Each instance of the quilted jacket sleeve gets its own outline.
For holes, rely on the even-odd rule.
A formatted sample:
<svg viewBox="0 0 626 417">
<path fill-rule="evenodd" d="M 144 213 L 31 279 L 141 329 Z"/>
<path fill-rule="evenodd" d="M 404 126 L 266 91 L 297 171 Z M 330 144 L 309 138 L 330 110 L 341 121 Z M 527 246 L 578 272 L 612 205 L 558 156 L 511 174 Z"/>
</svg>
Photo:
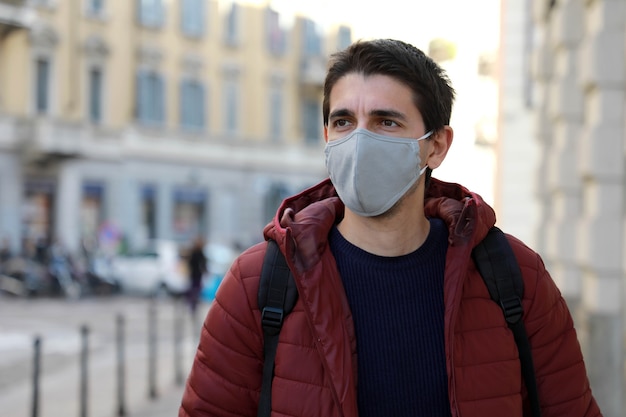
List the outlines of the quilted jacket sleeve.
<svg viewBox="0 0 626 417">
<path fill-rule="evenodd" d="M 570 312 L 563 297 L 550 276 L 540 257 L 518 241 L 512 240 L 512 244 L 520 264 L 525 280 L 524 307 L 526 314 L 525 324 L 531 345 L 542 412 L 542 417 L 595 417 L 602 415 L 592 395 L 581 350 Z"/>
<path fill-rule="evenodd" d="M 256 416 L 262 373 L 262 335 L 258 333 L 260 327 L 256 296 L 264 246 L 258 245 L 250 249 L 236 260 L 221 284 L 203 325 L 195 358 L 186 385 L 178 417 L 231 416 Z"/>
</svg>

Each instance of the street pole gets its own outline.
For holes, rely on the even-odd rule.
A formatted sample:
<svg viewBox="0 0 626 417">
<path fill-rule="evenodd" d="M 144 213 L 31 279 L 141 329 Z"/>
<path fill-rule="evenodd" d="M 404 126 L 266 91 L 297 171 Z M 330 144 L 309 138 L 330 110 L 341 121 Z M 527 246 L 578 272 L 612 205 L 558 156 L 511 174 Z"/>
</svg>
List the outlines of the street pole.
<svg viewBox="0 0 626 417">
<path fill-rule="evenodd" d="M 173 335 L 174 351 L 175 381 L 176 385 L 181 386 L 183 383 L 182 356 L 181 341 L 182 343 L 184 321 L 182 316 L 184 312 L 181 308 L 182 306 L 178 300 L 174 299 L 174 329 Z"/>
<path fill-rule="evenodd" d="M 148 375 L 149 397 L 151 399 L 156 399 L 158 395 L 156 385 L 157 347 L 157 315 L 156 302 L 155 298 L 151 298 L 149 302 L 148 317 Z"/>
<path fill-rule="evenodd" d="M 80 375 L 80 417 L 88 417 L 88 347 L 89 349 L 88 341 L 89 329 L 87 325 L 83 325 L 81 328 L 81 337 L 82 341 Z"/>
<path fill-rule="evenodd" d="M 39 417 L 39 389 L 41 362 L 41 336 L 36 336 L 34 340 L 34 353 L 33 376 L 33 383 L 32 410 L 31 417 Z"/>
<path fill-rule="evenodd" d="M 125 341 L 125 319 L 122 314 L 118 314 L 116 321 L 116 334 L 117 356 L 117 402 L 118 404 L 117 417 L 126 417 L 125 392 L 125 353 L 124 349 Z"/>
</svg>

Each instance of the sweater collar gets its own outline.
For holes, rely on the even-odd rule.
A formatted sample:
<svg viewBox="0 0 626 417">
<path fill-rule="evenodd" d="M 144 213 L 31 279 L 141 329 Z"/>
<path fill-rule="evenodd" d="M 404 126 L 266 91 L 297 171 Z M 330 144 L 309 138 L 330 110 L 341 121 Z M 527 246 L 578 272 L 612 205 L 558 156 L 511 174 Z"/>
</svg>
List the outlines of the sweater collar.
<svg viewBox="0 0 626 417">
<path fill-rule="evenodd" d="M 297 269 L 304 271 L 308 269 L 318 261 L 328 239 L 328 234 L 332 226 L 340 221 L 344 213 L 344 207 L 329 179 L 325 180 L 283 201 L 273 219 L 264 229 L 264 238 L 276 240 L 288 258 L 292 259 Z M 487 233 L 494 224 L 496 219 L 494 210 L 477 194 L 458 184 L 445 182 L 431 177 L 425 198 L 425 216 L 442 218 L 449 228 L 449 241 L 451 246 L 468 245 L 473 248 Z"/>
</svg>

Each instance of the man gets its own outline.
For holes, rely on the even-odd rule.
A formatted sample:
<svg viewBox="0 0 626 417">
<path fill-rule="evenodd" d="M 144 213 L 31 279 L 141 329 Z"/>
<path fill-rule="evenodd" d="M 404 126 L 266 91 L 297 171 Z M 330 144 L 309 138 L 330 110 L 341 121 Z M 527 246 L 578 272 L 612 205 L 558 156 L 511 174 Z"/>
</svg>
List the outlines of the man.
<svg viewBox="0 0 626 417">
<path fill-rule="evenodd" d="M 208 271 L 207 258 L 204 253 L 204 249 L 205 243 L 203 237 L 197 237 L 193 242 L 187 261 L 189 281 L 189 287 L 186 295 L 192 317 L 196 321 L 197 308 L 199 303 L 202 290 L 202 281 L 203 277 Z"/>
<path fill-rule="evenodd" d="M 273 221 L 264 229 L 264 238 L 275 240 L 286 257 L 298 287 L 299 300 L 283 324 L 276 355 L 271 407 L 276 416 L 405 416 L 514 417 L 529 416 L 528 399 L 521 375 L 517 347 L 499 306 L 493 301 L 471 258 L 471 251 L 495 223 L 495 213 L 480 197 L 461 186 L 430 179 L 430 172 L 441 165 L 452 143 L 453 132 L 449 124 L 454 92 L 444 71 L 415 47 L 396 40 L 377 40 L 357 43 L 332 57 L 324 88 L 323 112 L 326 161 L 330 179 L 284 201 Z M 263 336 L 256 298 L 266 242 L 249 249 L 234 262 L 208 314 L 178 416 L 256 416 L 263 364 Z M 538 255 L 513 237 L 508 236 L 525 278 L 525 322 L 532 349 L 543 417 L 601 416 L 589 387 L 585 367 L 568 308 Z"/>
</svg>

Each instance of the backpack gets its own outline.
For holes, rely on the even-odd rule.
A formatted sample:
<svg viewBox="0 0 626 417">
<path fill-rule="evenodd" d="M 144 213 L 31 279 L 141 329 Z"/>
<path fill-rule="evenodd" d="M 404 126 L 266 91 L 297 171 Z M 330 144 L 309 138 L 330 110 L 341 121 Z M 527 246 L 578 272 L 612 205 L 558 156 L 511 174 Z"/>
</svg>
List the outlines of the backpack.
<svg viewBox="0 0 626 417">
<path fill-rule="evenodd" d="M 530 345 L 522 319 L 523 313 L 522 302 L 524 287 L 522 275 L 511 247 L 504 233 L 494 225 L 483 240 L 473 249 L 472 254 L 476 266 L 486 285 L 492 300 L 500 305 L 507 323 L 513 334 L 519 353 L 522 375 L 527 388 L 532 413 L 533 417 L 540 417 L 540 409 Z M 269 240 L 262 268 L 258 297 L 258 304 L 262 314 L 261 319 L 264 335 L 264 361 L 262 387 L 257 417 L 269 417 L 271 410 L 271 387 L 279 335 L 285 316 L 291 312 L 298 298 L 298 292 L 287 262 L 275 241 Z"/>
</svg>

